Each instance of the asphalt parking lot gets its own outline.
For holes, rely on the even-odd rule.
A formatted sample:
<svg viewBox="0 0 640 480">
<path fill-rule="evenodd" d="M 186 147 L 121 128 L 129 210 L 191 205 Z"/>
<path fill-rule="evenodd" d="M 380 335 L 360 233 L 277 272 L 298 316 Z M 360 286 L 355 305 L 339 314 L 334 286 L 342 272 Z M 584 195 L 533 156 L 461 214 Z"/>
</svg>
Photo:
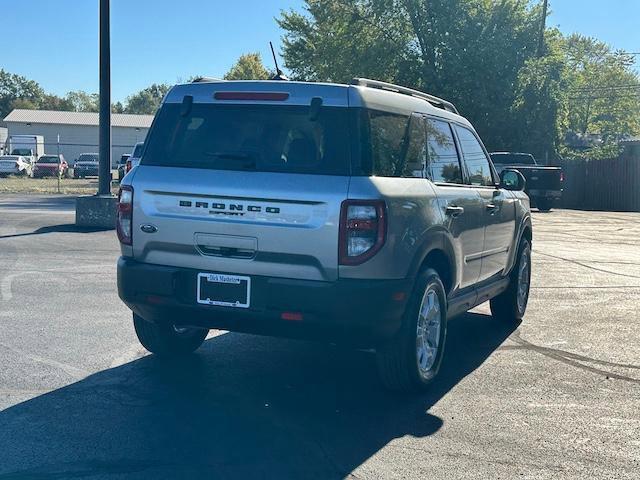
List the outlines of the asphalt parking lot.
<svg viewBox="0 0 640 480">
<path fill-rule="evenodd" d="M 371 353 L 347 351 L 329 346 L 213 331 L 203 347 L 189 359 L 167 363 L 145 354 L 135 338 L 128 310 L 118 300 L 115 284 L 115 263 L 119 252 L 114 231 L 79 232 L 75 227 L 72 197 L 4 196 L 0 198 L 0 452 L 0 479 L 99 478 L 358 478 L 449 478 L 640 479 L 640 213 L 557 211 L 534 214 L 532 295 L 525 321 L 515 329 L 491 319 L 486 304 L 451 322 L 443 370 L 429 392 L 404 398 L 380 389 Z"/>
</svg>

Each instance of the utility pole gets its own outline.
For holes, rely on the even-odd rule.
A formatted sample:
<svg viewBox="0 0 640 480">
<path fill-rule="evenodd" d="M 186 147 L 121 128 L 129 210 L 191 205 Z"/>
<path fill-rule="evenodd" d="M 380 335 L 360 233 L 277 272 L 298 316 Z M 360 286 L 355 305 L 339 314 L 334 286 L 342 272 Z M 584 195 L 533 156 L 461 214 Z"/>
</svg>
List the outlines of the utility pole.
<svg viewBox="0 0 640 480">
<path fill-rule="evenodd" d="M 543 57 L 544 41 L 544 35 L 546 28 L 546 20 L 548 8 L 548 0 L 543 0 L 543 9 L 541 21 L 541 26 L 539 34 L 539 38 L 538 49 L 537 53 L 538 57 Z"/>
<path fill-rule="evenodd" d="M 111 108 L 110 47 L 110 0 L 100 0 L 100 20 L 99 49 L 100 53 L 99 58 L 99 104 L 99 182 L 98 195 L 111 195 Z"/>
<path fill-rule="evenodd" d="M 76 225 L 84 227 L 115 228 L 116 220 L 116 210 L 117 198 L 111 194 L 111 104 L 110 73 L 110 27 L 109 0 L 99 0 L 99 24 L 100 28 L 99 41 L 99 75 L 100 79 L 99 98 L 100 103 L 99 110 L 99 183 L 97 195 L 79 196 L 76 200 Z"/>
</svg>

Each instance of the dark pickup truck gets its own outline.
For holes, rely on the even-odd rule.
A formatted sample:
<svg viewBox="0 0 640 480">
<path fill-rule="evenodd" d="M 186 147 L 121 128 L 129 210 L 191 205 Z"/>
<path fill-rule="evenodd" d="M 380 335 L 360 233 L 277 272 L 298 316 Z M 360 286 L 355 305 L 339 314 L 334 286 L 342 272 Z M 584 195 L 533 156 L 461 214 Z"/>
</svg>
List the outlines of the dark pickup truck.
<svg viewBox="0 0 640 480">
<path fill-rule="evenodd" d="M 526 179 L 525 191 L 529 196 L 533 205 L 537 207 L 539 211 L 550 211 L 561 196 L 564 177 L 561 167 L 539 165 L 531 154 L 525 153 L 496 152 L 490 154 L 495 167 L 499 174 L 504 168 L 515 169 L 521 172 Z"/>
</svg>

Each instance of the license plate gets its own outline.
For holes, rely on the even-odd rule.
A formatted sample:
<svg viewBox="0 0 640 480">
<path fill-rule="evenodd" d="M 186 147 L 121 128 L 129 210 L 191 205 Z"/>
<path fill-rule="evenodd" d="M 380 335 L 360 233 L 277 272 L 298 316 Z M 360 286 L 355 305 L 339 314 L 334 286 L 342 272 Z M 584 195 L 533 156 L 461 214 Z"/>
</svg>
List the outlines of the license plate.
<svg viewBox="0 0 640 480">
<path fill-rule="evenodd" d="M 230 275 L 217 273 L 199 273 L 197 279 L 197 302 L 200 304 L 231 307 L 238 308 L 248 308 L 250 305 L 250 289 L 251 279 L 247 276 Z"/>
</svg>

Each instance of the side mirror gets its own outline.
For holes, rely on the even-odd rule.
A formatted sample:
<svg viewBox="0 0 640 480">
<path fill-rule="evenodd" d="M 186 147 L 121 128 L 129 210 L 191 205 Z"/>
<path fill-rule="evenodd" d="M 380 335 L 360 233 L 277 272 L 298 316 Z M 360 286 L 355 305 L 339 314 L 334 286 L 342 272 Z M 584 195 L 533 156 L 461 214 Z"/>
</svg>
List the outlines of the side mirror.
<svg viewBox="0 0 640 480">
<path fill-rule="evenodd" d="M 506 169 L 501 172 L 500 177 L 500 188 L 512 191 L 523 191 L 526 184 L 526 180 L 524 176 L 518 170 L 510 169 Z"/>
</svg>

